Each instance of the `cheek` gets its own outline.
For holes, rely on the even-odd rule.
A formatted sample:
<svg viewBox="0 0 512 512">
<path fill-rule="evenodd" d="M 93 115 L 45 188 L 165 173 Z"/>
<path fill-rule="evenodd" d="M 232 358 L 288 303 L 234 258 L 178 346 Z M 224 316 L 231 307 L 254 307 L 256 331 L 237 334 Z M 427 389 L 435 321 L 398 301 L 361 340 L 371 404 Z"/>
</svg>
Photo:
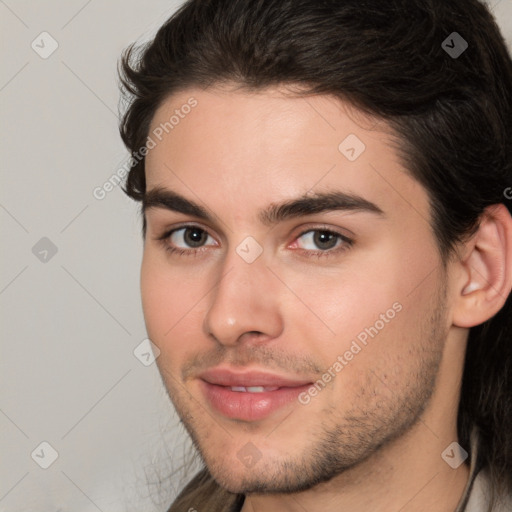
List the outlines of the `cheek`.
<svg viewBox="0 0 512 512">
<path fill-rule="evenodd" d="M 205 314 L 203 301 L 208 288 L 205 288 L 205 277 L 189 273 L 178 266 L 174 266 L 158 251 L 145 250 L 141 268 L 141 294 L 144 317 L 148 336 L 151 340 L 160 350 L 160 355 L 156 361 L 166 380 L 169 372 L 174 375 L 178 375 L 183 362 L 189 359 L 191 355 L 201 349 L 201 343 L 205 343 L 204 349 L 208 349 L 208 341 L 201 342 L 202 337 L 199 332 L 203 323 Z M 172 378 L 167 384 L 170 390 L 174 385 Z"/>
<path fill-rule="evenodd" d="M 170 344 L 179 330 L 187 322 L 181 322 L 190 312 L 192 306 L 200 295 L 198 289 L 195 294 L 193 284 L 184 281 L 183 276 L 179 276 L 172 268 L 160 255 L 145 251 L 141 268 L 141 297 L 146 327 L 150 338 L 162 351 Z"/>
<path fill-rule="evenodd" d="M 167 312 L 173 309 L 169 301 L 173 297 L 168 292 L 168 284 L 162 274 L 160 267 L 146 251 L 143 258 L 141 269 L 141 296 L 144 316 L 148 333 L 153 342 L 159 345 L 162 337 L 169 328 Z"/>
<path fill-rule="evenodd" d="M 333 364 L 337 356 L 349 350 L 354 340 L 359 341 L 363 352 L 371 352 L 374 356 L 387 358 L 394 354 L 398 357 L 409 344 L 419 343 L 425 327 L 426 316 L 430 316 L 439 284 L 438 266 L 439 262 L 435 249 L 418 254 L 418 245 L 405 240 L 400 243 L 382 245 L 379 251 L 348 260 L 341 269 L 320 275 L 303 273 L 299 278 L 288 271 L 288 282 L 294 282 L 294 290 L 312 314 L 308 313 L 303 306 L 290 299 L 288 306 L 288 315 L 305 335 L 305 339 L 324 339 L 320 345 L 310 344 L 308 349 L 315 353 L 327 365 Z M 366 358 L 358 355 L 357 359 L 362 363 Z"/>
</svg>

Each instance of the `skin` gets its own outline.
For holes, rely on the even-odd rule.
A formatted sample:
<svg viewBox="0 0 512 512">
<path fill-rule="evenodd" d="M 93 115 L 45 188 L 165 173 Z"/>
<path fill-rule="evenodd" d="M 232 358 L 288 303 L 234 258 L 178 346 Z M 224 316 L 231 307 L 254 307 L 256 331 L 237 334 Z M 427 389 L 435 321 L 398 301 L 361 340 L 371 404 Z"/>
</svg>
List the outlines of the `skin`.
<svg viewBox="0 0 512 512">
<path fill-rule="evenodd" d="M 161 351 L 157 364 L 174 405 L 215 480 L 230 491 L 247 494 L 242 511 L 440 511 L 454 511 L 469 477 L 466 463 L 453 470 L 440 456 L 447 446 L 457 440 L 456 417 L 469 321 L 456 322 L 456 316 L 473 314 L 461 306 L 461 289 L 472 277 L 458 261 L 442 262 L 431 225 L 427 192 L 407 172 L 397 155 L 389 129 L 343 102 L 326 96 L 295 98 L 281 87 L 253 93 L 216 88 L 207 90 L 189 89 L 167 99 L 153 116 L 150 133 L 193 96 L 199 104 L 146 155 L 147 191 L 163 186 L 204 206 L 215 218 L 214 223 L 158 207 L 146 210 L 147 229 L 141 274 L 142 300 L 148 335 Z M 272 371 L 298 379 L 318 380 L 363 329 L 370 327 L 397 302 L 402 310 L 306 405 L 294 402 L 255 423 L 230 419 L 214 411 L 200 391 L 198 373 L 225 362 L 237 367 Z M 260 223 L 257 213 L 271 204 L 330 190 L 348 191 L 376 204 L 384 214 L 362 211 L 331 211 L 285 220 L 271 226 Z M 309 229 L 326 229 L 350 237 L 354 242 L 327 256 L 309 235 L 300 235 Z M 165 241 L 157 239 L 170 230 L 182 228 L 184 223 L 200 227 L 210 235 L 196 254 L 181 230 Z M 357 134 L 367 149 L 352 163 L 337 148 L 347 134 Z M 264 252 L 250 265 L 235 250 L 248 235 L 257 240 Z M 251 467 L 246 467 L 237 456 L 250 441 L 262 457 Z M 191 252 L 182 255 L 165 251 L 165 243 Z"/>
</svg>

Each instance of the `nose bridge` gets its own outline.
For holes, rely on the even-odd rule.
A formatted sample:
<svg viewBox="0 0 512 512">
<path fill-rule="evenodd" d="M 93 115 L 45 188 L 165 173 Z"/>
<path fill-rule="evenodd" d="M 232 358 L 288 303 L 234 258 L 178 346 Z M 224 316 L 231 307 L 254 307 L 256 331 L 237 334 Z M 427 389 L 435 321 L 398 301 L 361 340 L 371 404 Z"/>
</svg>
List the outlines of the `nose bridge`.
<svg viewBox="0 0 512 512">
<path fill-rule="evenodd" d="M 271 272 L 267 269 L 265 260 L 261 254 L 256 259 L 246 258 L 247 253 L 251 251 L 251 247 L 242 243 L 236 250 L 232 250 L 223 263 L 221 276 L 210 297 L 210 305 L 204 320 L 204 328 L 207 334 L 214 336 L 217 341 L 223 344 L 235 344 L 244 333 L 251 332 L 261 333 L 267 337 L 277 337 L 282 329 L 282 320 L 279 308 L 276 284 Z"/>
</svg>

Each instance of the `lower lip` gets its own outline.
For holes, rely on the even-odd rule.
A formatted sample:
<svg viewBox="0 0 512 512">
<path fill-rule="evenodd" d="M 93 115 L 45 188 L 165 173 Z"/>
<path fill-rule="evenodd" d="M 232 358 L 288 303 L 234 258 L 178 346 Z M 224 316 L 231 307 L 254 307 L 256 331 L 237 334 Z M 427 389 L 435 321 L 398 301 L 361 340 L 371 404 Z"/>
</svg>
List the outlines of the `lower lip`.
<svg viewBox="0 0 512 512">
<path fill-rule="evenodd" d="M 255 421 L 264 419 L 277 410 L 294 401 L 297 401 L 300 393 L 306 391 L 312 384 L 308 384 L 297 387 L 284 387 L 274 391 L 269 391 L 258 393 L 232 391 L 229 387 L 216 385 L 200 380 L 201 389 L 203 394 L 212 406 L 219 412 L 228 418 L 249 421 Z"/>
</svg>

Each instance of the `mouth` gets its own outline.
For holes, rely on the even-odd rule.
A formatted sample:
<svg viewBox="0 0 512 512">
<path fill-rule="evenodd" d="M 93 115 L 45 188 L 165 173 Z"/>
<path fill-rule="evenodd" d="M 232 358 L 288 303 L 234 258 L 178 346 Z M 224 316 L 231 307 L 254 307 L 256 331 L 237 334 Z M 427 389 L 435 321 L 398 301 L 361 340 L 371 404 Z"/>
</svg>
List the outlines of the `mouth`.
<svg viewBox="0 0 512 512">
<path fill-rule="evenodd" d="M 258 393 L 274 391 L 275 391 L 282 388 L 278 387 L 274 387 L 252 386 L 248 387 L 240 386 L 231 386 L 228 388 L 232 391 L 237 392 L 243 392 Z"/>
<path fill-rule="evenodd" d="M 291 403 L 297 403 L 298 395 L 308 389 L 313 383 L 309 380 L 300 380 L 263 372 L 254 371 L 242 373 L 237 373 L 230 370 L 217 368 L 207 371 L 200 375 L 199 381 L 202 394 L 207 402 L 213 410 L 228 418 L 246 421 L 255 421 L 262 420 Z"/>
</svg>

